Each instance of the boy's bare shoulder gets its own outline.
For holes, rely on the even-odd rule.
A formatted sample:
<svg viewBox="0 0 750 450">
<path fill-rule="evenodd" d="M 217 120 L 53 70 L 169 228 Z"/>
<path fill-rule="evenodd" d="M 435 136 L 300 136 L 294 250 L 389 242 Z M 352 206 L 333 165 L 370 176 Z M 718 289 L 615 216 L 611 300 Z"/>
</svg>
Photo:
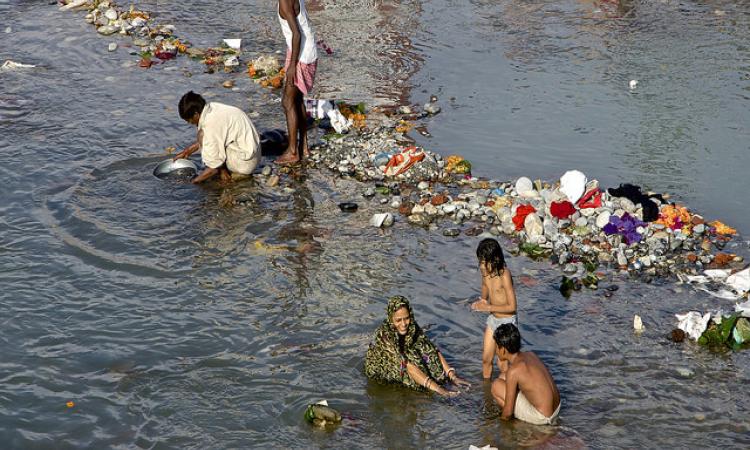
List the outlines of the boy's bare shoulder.
<svg viewBox="0 0 750 450">
<path fill-rule="evenodd" d="M 521 357 L 517 357 L 515 361 L 509 366 L 507 376 L 510 377 L 520 377 L 527 372 L 528 368 L 527 362 L 522 353 L 518 355 Z"/>
</svg>

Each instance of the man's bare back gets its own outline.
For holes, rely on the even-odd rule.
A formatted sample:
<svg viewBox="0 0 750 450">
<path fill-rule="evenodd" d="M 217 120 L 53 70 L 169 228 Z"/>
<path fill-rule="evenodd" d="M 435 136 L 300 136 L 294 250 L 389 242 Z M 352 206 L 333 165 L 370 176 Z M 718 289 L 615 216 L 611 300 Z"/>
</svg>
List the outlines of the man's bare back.
<svg viewBox="0 0 750 450">
<path fill-rule="evenodd" d="M 560 397 L 556 385 L 544 363 L 532 352 L 519 352 L 512 358 L 506 377 L 506 398 L 511 398 L 507 389 L 517 385 L 517 391 L 523 393 L 526 398 L 539 412 L 548 417 L 554 413 L 560 403 Z M 515 405 L 515 394 L 513 400 Z"/>
</svg>

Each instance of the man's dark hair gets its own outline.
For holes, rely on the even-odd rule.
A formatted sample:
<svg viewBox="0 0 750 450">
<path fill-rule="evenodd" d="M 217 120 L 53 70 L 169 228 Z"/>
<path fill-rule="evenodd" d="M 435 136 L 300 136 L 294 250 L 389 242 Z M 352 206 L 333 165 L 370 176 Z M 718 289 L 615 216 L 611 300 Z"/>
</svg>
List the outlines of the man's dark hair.
<svg viewBox="0 0 750 450">
<path fill-rule="evenodd" d="M 491 238 L 486 238 L 479 243 L 476 251 L 477 257 L 480 262 L 484 262 L 489 275 L 502 275 L 506 265 L 502 249 L 497 241 Z"/>
<path fill-rule="evenodd" d="M 509 353 L 514 354 L 519 352 L 521 347 L 521 339 L 519 329 L 513 324 L 507 323 L 499 326 L 495 331 L 493 335 L 495 341 L 498 347 L 505 348 Z"/>
<path fill-rule="evenodd" d="M 202 96 L 191 91 L 183 95 L 179 102 L 179 115 L 183 120 L 187 121 L 197 113 L 202 113 L 206 103 Z"/>
</svg>

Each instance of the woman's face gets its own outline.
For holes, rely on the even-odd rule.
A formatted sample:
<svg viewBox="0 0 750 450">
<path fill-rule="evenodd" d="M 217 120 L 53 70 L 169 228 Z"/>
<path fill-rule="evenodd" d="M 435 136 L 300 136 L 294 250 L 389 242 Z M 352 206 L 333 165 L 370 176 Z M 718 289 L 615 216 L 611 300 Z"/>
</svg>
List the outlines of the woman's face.
<svg viewBox="0 0 750 450">
<path fill-rule="evenodd" d="M 408 309 L 404 306 L 395 311 L 392 316 L 392 323 L 395 328 L 400 335 L 406 335 L 408 327 L 410 324 L 410 317 Z"/>
</svg>

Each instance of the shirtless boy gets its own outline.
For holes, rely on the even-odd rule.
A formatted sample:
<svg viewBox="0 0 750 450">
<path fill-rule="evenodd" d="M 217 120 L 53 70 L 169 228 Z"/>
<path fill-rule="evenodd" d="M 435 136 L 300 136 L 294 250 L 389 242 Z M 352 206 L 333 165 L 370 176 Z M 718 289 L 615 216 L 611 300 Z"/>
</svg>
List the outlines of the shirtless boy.
<svg viewBox="0 0 750 450">
<path fill-rule="evenodd" d="M 482 360 L 484 378 L 489 379 L 492 374 L 492 367 L 496 352 L 496 346 L 492 335 L 500 325 L 507 323 L 518 325 L 516 313 L 516 298 L 511 275 L 506 265 L 501 247 L 495 239 L 488 238 L 481 241 L 477 249 L 477 256 L 482 277 L 481 297 L 471 305 L 472 310 L 490 313 L 487 318 L 484 338 Z M 505 371 L 507 364 L 501 360 L 499 364 L 501 373 Z"/>
<path fill-rule="evenodd" d="M 520 352 L 521 342 L 519 329 L 514 324 L 503 324 L 495 330 L 494 337 L 500 359 L 509 363 L 508 370 L 497 378 L 492 384 L 492 396 L 502 409 L 501 419 L 508 420 L 515 416 L 519 420 L 538 425 L 550 425 L 558 418 L 561 402 L 559 392 L 556 385 L 544 363 L 532 352 Z"/>
</svg>

